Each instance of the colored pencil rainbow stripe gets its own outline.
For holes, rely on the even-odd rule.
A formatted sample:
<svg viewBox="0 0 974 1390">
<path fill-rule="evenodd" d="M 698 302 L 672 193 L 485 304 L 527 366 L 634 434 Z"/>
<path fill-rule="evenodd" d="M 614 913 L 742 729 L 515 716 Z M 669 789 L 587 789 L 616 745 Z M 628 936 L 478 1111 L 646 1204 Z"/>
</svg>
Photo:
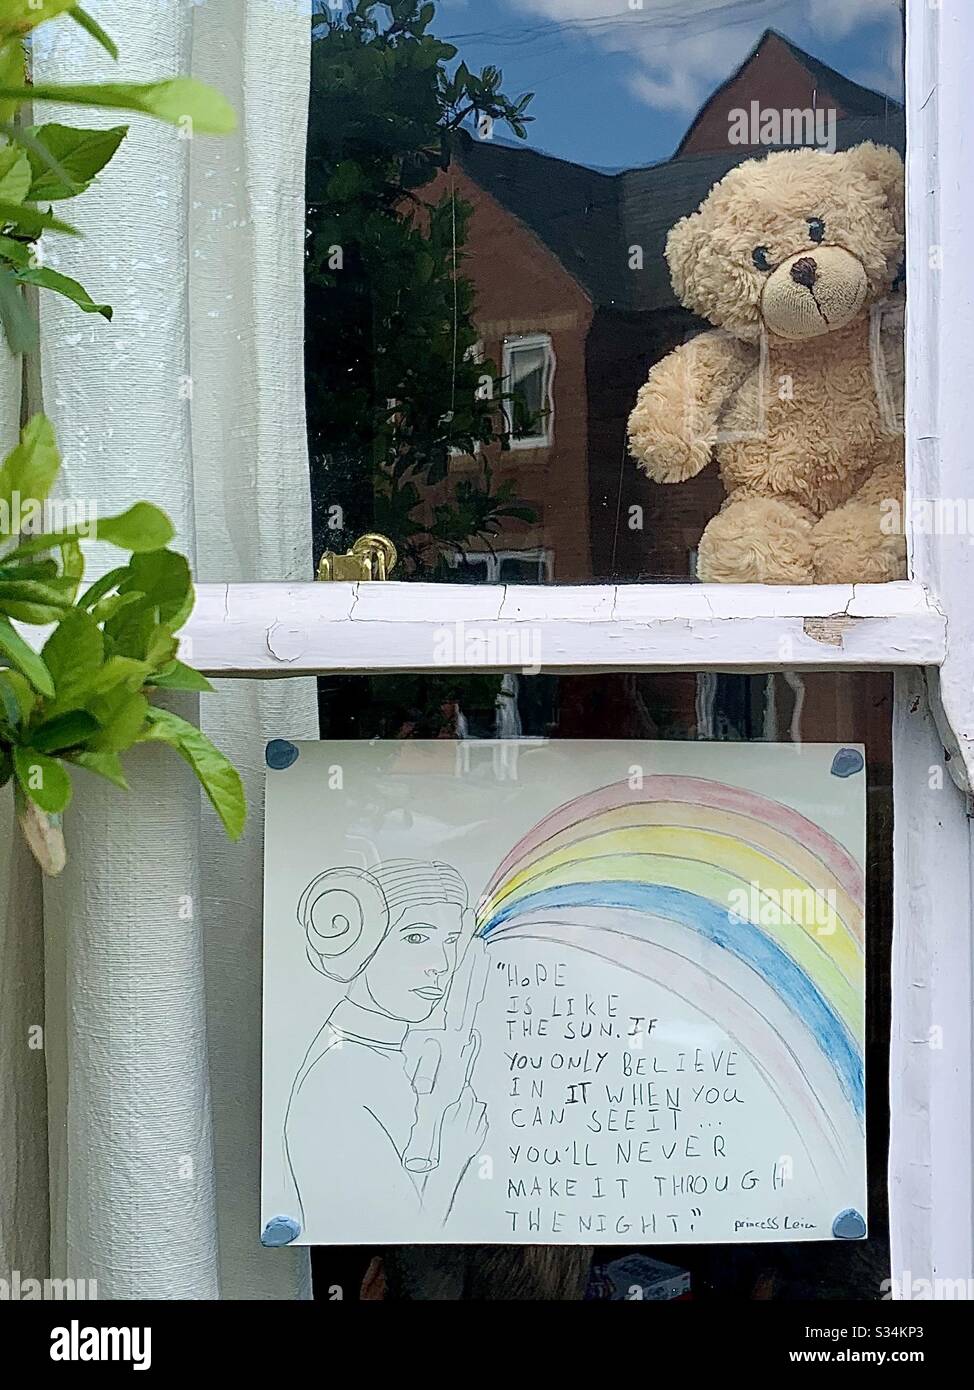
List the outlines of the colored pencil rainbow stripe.
<svg viewBox="0 0 974 1390">
<path fill-rule="evenodd" d="M 846 850 L 818 826 L 788 806 L 749 791 L 701 778 L 653 775 L 635 790 L 624 781 L 582 796 L 550 813 L 513 848 L 491 878 L 477 909 L 477 931 L 489 944 L 524 937 L 566 944 L 653 979 L 703 1012 L 739 1043 L 791 1114 L 812 1156 L 817 1135 L 840 1167 L 860 1159 L 864 1121 L 864 888 L 862 870 Z"/>
</svg>

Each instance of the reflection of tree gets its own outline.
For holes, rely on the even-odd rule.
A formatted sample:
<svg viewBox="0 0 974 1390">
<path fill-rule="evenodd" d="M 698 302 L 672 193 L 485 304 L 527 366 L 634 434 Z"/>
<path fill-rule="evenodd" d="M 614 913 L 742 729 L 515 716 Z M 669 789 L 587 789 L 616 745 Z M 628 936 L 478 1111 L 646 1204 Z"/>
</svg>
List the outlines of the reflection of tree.
<svg viewBox="0 0 974 1390">
<path fill-rule="evenodd" d="M 487 541 L 509 519 L 534 520 L 508 483 L 495 488 L 488 467 L 457 484 L 447 473 L 451 450 L 470 455 L 489 443 L 506 446 L 497 366 L 478 359 L 473 283 L 459 272 L 472 208 L 448 192 L 433 204 L 419 195 L 450 164 L 454 139 L 464 120 L 501 121 L 523 139 L 530 94 L 513 103 L 500 91 L 501 72 L 489 66 L 476 76 L 461 62 L 451 79 L 446 67 L 457 51 L 428 33 L 436 7 L 420 0 L 360 0 L 347 15 L 325 12 L 314 19 L 308 169 L 307 314 L 306 380 L 316 548 L 344 549 L 362 531 L 376 529 L 392 537 L 413 575 L 441 566 L 447 550 L 461 558 L 471 538 Z M 419 515 L 423 486 L 445 484 L 446 496 L 426 521 Z"/>
</svg>

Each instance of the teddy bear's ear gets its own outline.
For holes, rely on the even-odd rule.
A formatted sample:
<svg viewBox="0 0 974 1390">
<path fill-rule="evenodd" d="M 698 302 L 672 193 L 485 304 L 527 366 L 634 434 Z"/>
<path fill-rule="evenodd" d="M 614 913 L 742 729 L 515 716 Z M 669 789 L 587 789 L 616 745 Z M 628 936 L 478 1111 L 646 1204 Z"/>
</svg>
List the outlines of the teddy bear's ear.
<svg viewBox="0 0 974 1390">
<path fill-rule="evenodd" d="M 846 151 L 844 157 L 856 168 L 881 185 L 897 231 L 903 233 L 905 225 L 905 171 L 902 157 L 895 149 L 868 141 Z"/>
<path fill-rule="evenodd" d="M 670 270 L 673 287 L 678 298 L 687 308 L 696 309 L 695 303 L 686 299 L 688 287 L 693 283 L 697 259 L 700 249 L 707 239 L 703 216 L 699 210 L 678 221 L 668 233 L 665 249 L 665 256 Z"/>
</svg>

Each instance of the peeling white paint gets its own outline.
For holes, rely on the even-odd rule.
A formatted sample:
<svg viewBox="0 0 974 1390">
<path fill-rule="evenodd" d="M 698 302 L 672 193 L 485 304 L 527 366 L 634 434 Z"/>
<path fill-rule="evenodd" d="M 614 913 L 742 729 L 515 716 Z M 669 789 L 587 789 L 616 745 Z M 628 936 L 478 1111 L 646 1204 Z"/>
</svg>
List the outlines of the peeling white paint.
<svg viewBox="0 0 974 1390">
<path fill-rule="evenodd" d="M 199 585 L 196 609 L 183 635 L 186 657 L 207 674 L 262 677 L 333 672 L 466 669 L 465 646 L 455 643 L 456 661 L 444 660 L 442 635 L 449 629 L 475 637 L 479 669 L 507 669 L 507 652 L 525 650 L 528 635 L 546 670 L 674 670 L 873 669 L 941 664 L 946 650 L 946 619 L 920 586 L 909 584 L 808 587 L 671 585 L 577 586 L 464 586 L 388 583 L 351 583 Z"/>
</svg>

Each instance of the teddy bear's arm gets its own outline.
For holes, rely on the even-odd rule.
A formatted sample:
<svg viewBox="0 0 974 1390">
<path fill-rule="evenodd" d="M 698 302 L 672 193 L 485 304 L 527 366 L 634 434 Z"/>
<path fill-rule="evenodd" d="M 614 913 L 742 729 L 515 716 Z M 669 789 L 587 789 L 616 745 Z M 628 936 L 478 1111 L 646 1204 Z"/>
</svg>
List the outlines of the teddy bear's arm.
<svg viewBox="0 0 974 1390">
<path fill-rule="evenodd" d="M 722 331 L 708 331 L 675 349 L 653 367 L 644 386 L 640 390 L 629 423 L 630 449 L 639 466 L 652 480 L 662 483 L 677 483 L 699 474 L 709 463 L 718 435 L 719 422 L 727 404 L 757 363 L 757 349 Z"/>
</svg>

